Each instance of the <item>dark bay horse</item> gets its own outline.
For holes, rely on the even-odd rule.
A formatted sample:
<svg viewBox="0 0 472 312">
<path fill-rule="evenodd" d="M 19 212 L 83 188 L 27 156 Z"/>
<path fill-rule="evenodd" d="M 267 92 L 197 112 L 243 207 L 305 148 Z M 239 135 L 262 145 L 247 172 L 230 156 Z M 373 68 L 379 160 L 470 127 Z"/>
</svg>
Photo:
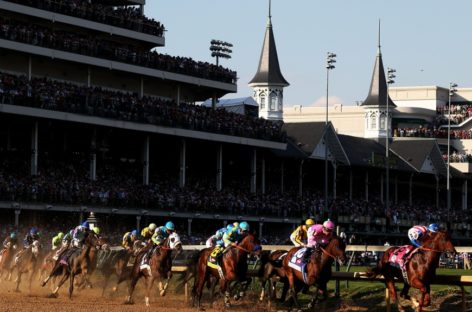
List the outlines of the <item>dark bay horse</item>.
<svg viewBox="0 0 472 312">
<path fill-rule="evenodd" d="M 318 286 L 323 284 L 326 291 L 326 285 L 325 285 L 331 276 L 331 266 L 334 260 L 344 263 L 346 260 L 345 250 L 346 246 L 342 239 L 334 235 L 326 246 L 316 248 L 312 253 L 308 262 L 305 267 L 306 273 L 305 279 L 301 272 L 293 268 L 289 265 L 289 262 L 302 247 L 294 247 L 288 252 L 283 261 L 283 267 L 288 280 L 290 296 L 298 307 L 300 306 L 297 297 L 297 292 L 304 286 L 302 285 L 311 286 L 317 284 L 319 289 L 322 289 Z M 317 291 L 311 302 L 311 304 L 316 301 Z"/>
<path fill-rule="evenodd" d="M 91 269 L 91 264 L 94 260 L 92 257 L 95 251 L 100 245 L 101 240 L 94 232 L 90 232 L 85 239 L 82 248 L 75 248 L 71 251 L 67 251 L 69 255 L 66 262 L 57 261 L 49 276 L 40 285 L 45 286 L 49 279 L 56 276 L 60 276 L 60 280 L 56 287 L 52 292 L 51 297 L 57 297 L 58 290 L 68 278 L 70 282 L 69 289 L 69 298 L 72 298 L 75 276 L 82 275 L 84 279 L 88 279 L 88 270 Z"/>
<path fill-rule="evenodd" d="M 205 283 L 211 276 L 219 280 L 219 284 L 220 292 L 225 293 L 224 302 L 226 307 L 230 306 L 229 300 L 230 294 L 228 290 L 229 283 L 232 281 L 239 281 L 247 284 L 248 280 L 246 276 L 248 267 L 247 262 L 248 255 L 253 253 L 258 250 L 257 246 L 260 246 L 259 242 L 252 233 L 248 233 L 241 241 L 238 245 L 230 248 L 227 252 L 223 254 L 221 261 L 221 270 L 224 278 L 220 278 L 220 272 L 215 268 L 209 267 L 207 264 L 208 260 L 213 248 L 207 248 L 202 250 L 199 254 L 197 265 L 197 273 L 194 281 L 193 294 L 193 306 L 196 300 L 198 301 L 198 307 L 202 310 L 201 299 L 203 290 Z M 213 299 L 213 290 L 212 288 L 211 297 L 211 302 Z"/>
<path fill-rule="evenodd" d="M 263 301 L 266 293 L 266 285 L 269 280 L 268 296 L 269 300 L 271 299 L 275 299 L 276 295 L 276 280 L 273 278 L 279 278 L 281 282 L 287 281 L 284 269 L 283 268 L 283 260 L 287 254 L 287 250 L 276 250 L 270 253 L 264 253 L 261 255 L 260 266 L 258 274 L 261 284 L 261 288 L 260 301 Z M 285 299 L 285 292 L 283 292 L 281 300 Z M 286 290 L 285 286 L 283 290 Z"/>
<path fill-rule="evenodd" d="M 367 276 L 372 277 L 382 274 L 385 278 L 385 284 L 388 289 L 393 302 L 397 302 L 397 295 L 395 287 L 395 278 L 405 281 L 400 296 L 409 300 L 408 291 L 411 286 L 421 291 L 421 297 L 419 302 L 418 311 L 422 311 L 422 307 L 428 306 L 431 302 L 430 291 L 430 283 L 434 280 L 441 253 L 446 252 L 457 253 L 453 244 L 452 245 L 450 234 L 446 231 L 439 231 L 435 233 L 428 232 L 425 237 L 422 246 L 411 251 L 411 257 L 405 265 L 407 276 L 409 283 L 404 280 L 401 269 L 393 265 L 388 260 L 398 247 L 391 247 L 387 249 L 377 266 L 368 270 Z"/>
<path fill-rule="evenodd" d="M 7 271 L 7 274 L 5 278 L 8 278 L 10 270 L 11 264 L 15 250 L 13 244 L 10 242 L 8 242 L 6 247 L 0 251 L 0 279 L 3 275 L 3 272 Z"/>
<path fill-rule="evenodd" d="M 32 279 L 38 268 L 41 260 L 41 245 L 39 241 L 35 240 L 29 247 L 23 250 L 16 255 L 14 259 L 11 267 L 11 271 L 17 268 L 17 274 L 15 291 L 20 292 L 19 287 L 21 282 L 21 278 L 23 274 L 30 272 L 29 283 L 29 289 L 31 290 Z"/>
<path fill-rule="evenodd" d="M 132 296 L 136 285 L 141 276 L 145 278 L 146 286 L 146 291 L 145 300 L 146 306 L 150 306 L 150 293 L 156 279 L 159 280 L 159 285 L 160 295 L 164 297 L 170 279 L 172 276 L 172 251 L 176 249 L 178 253 L 182 250 L 182 246 L 179 235 L 175 232 L 168 236 L 159 247 L 154 249 L 150 258 L 148 267 L 142 267 L 142 258 L 148 253 L 149 249 L 146 248 L 140 252 L 137 256 L 131 272 L 131 281 L 127 298 L 126 299 L 125 304 L 133 304 Z M 118 282 L 119 284 L 124 279 L 126 279 L 126 276 L 121 276 Z M 161 279 L 166 277 L 166 283 L 163 287 Z"/>
</svg>

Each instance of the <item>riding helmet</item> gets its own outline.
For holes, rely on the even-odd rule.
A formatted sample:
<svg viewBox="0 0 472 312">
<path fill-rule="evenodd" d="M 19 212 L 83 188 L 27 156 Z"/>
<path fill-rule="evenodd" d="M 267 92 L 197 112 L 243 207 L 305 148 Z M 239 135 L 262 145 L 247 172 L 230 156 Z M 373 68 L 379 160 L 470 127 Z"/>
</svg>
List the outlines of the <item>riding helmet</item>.
<svg viewBox="0 0 472 312">
<path fill-rule="evenodd" d="M 172 221 L 168 221 L 165 225 L 165 228 L 168 230 L 173 231 L 175 230 L 175 226 L 173 222 Z"/>
<path fill-rule="evenodd" d="M 131 236 L 132 236 L 136 237 L 138 233 L 137 230 L 133 230 L 132 232 L 131 230 Z"/>
<path fill-rule="evenodd" d="M 329 219 L 327 220 L 323 223 L 323 227 L 324 227 L 330 231 L 333 231 L 335 226 L 334 223 L 335 222 L 333 222 Z"/>
<path fill-rule="evenodd" d="M 434 233 L 438 231 L 439 231 L 439 226 L 437 224 L 433 223 L 429 225 L 428 228 L 429 231 Z"/>
<path fill-rule="evenodd" d="M 150 223 L 148 228 L 152 231 L 154 231 L 157 227 L 158 226 L 154 223 Z"/>
<path fill-rule="evenodd" d="M 244 221 L 245 222 L 242 222 L 239 224 L 239 228 L 243 231 L 249 231 L 250 228 L 248 223 Z"/>
<path fill-rule="evenodd" d="M 91 230 L 96 234 L 99 235 L 100 233 L 100 228 L 99 227 L 95 227 Z"/>
<path fill-rule="evenodd" d="M 310 218 L 305 221 L 305 225 L 310 226 L 315 224 L 315 221 L 312 219 Z"/>
</svg>

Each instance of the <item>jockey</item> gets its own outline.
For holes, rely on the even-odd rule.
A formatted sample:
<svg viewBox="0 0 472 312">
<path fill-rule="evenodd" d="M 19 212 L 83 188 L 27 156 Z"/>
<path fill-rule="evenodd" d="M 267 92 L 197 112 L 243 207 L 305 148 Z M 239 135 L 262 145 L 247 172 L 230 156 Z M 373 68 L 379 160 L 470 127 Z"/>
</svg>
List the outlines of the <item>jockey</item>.
<svg viewBox="0 0 472 312">
<path fill-rule="evenodd" d="M 133 245 L 134 243 L 137 239 L 138 232 L 137 230 L 133 230 L 130 232 L 125 233 L 122 240 L 122 244 L 123 248 L 129 251 L 133 249 Z"/>
<path fill-rule="evenodd" d="M 27 235 L 25 237 L 23 242 L 24 244 L 24 248 L 28 248 L 35 240 L 39 240 L 39 232 L 37 228 L 36 227 L 32 227 L 34 228 L 31 228 Z"/>
<path fill-rule="evenodd" d="M 211 258 L 212 257 L 216 259 L 220 257 L 224 251 L 223 246 L 227 248 L 230 246 L 234 246 L 246 236 L 250 228 L 248 223 L 244 221 L 240 223 L 238 227 L 234 226 L 228 226 L 226 231 L 223 235 L 222 239 L 216 242 L 216 245 L 211 254 Z"/>
<path fill-rule="evenodd" d="M 439 231 L 439 227 L 437 224 L 433 223 L 434 224 L 430 224 L 428 227 L 421 225 L 416 225 L 409 229 L 408 232 L 408 236 L 412 244 L 416 247 L 421 247 L 423 243 L 422 241 L 425 235 L 429 232 L 435 233 L 435 232 Z"/>
<path fill-rule="evenodd" d="M 54 256 L 53 257 L 54 260 L 58 260 L 60 255 L 66 250 L 70 247 L 73 238 L 74 230 L 75 229 L 72 229 L 64 235 L 62 239 L 61 246 L 56 252 Z"/>
<path fill-rule="evenodd" d="M 226 227 L 224 227 L 216 231 L 216 233 L 208 238 L 206 242 L 206 247 L 209 248 L 214 246 L 218 244 L 218 242 L 222 240 L 223 236 L 227 230 L 231 229 L 234 226 L 231 224 Z"/>
<path fill-rule="evenodd" d="M 165 225 L 166 226 L 161 226 L 156 229 L 151 239 L 154 244 L 158 246 L 171 234 L 175 231 L 175 226 L 172 221 L 168 221 Z"/>
<path fill-rule="evenodd" d="M 307 232 L 308 240 L 307 245 L 307 249 L 304 255 L 303 259 L 304 263 L 310 256 L 313 249 L 317 249 L 319 246 L 328 244 L 333 234 L 335 226 L 334 222 L 329 219 L 322 224 L 317 224 L 313 225 L 309 228 Z"/>
<path fill-rule="evenodd" d="M 81 246 L 88 234 L 90 230 L 90 226 L 88 221 L 85 221 L 80 225 L 75 228 L 73 232 L 72 243 L 73 247 L 81 247 Z"/>
<path fill-rule="evenodd" d="M 143 241 L 149 242 L 151 239 L 157 227 L 158 226 L 154 223 L 150 223 L 148 227 L 146 227 L 141 231 L 141 235 L 143 239 Z"/>
<path fill-rule="evenodd" d="M 52 238 L 52 250 L 55 250 L 59 248 L 62 244 L 62 239 L 64 238 L 64 234 L 63 232 L 59 232 L 56 236 Z"/>
<path fill-rule="evenodd" d="M 301 246 L 306 246 L 307 236 L 307 232 L 309 227 L 315 224 L 314 220 L 310 218 L 306 220 L 304 225 L 299 226 L 294 230 L 290 236 L 290 239 L 294 245 L 298 247 Z"/>
<path fill-rule="evenodd" d="M 11 247 L 14 249 L 16 249 L 18 243 L 18 239 L 16 234 L 15 232 L 11 232 L 9 236 L 7 236 L 3 242 L 3 246 L 6 250 L 7 249 L 10 247 Z"/>
</svg>

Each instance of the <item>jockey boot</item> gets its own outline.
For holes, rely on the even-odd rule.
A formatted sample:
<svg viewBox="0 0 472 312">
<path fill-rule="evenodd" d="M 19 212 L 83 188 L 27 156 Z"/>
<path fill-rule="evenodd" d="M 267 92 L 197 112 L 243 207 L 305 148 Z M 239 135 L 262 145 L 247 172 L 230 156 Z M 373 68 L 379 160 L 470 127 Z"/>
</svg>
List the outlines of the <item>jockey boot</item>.
<svg viewBox="0 0 472 312">
<path fill-rule="evenodd" d="M 310 257 L 312 253 L 312 248 L 310 247 L 306 247 L 306 250 L 304 254 L 303 255 L 302 259 L 302 263 L 307 264 L 305 263 L 309 262 Z"/>
</svg>

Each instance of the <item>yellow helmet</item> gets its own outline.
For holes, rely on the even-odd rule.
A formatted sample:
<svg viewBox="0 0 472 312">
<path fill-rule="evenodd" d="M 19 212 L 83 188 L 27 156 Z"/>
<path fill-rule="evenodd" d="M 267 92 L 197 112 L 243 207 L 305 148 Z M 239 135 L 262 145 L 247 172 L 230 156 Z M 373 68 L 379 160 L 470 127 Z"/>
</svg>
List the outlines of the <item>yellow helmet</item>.
<svg viewBox="0 0 472 312">
<path fill-rule="evenodd" d="M 100 233 L 100 228 L 99 227 L 95 227 L 91 230 L 96 234 L 99 235 Z"/>
<path fill-rule="evenodd" d="M 312 219 L 310 218 L 305 221 L 305 225 L 310 226 L 315 224 L 315 221 Z"/>
</svg>

